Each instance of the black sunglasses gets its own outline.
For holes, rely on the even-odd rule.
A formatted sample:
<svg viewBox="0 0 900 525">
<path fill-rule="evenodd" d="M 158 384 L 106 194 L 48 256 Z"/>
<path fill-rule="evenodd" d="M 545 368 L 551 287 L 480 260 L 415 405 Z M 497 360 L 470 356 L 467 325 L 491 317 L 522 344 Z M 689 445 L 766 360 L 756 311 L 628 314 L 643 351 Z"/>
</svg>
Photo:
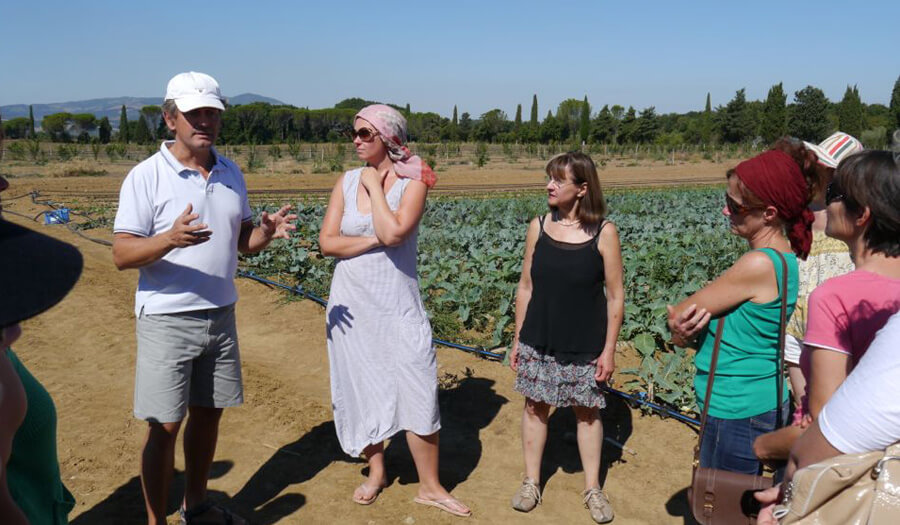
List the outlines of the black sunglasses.
<svg viewBox="0 0 900 525">
<path fill-rule="evenodd" d="M 828 205 L 836 201 L 843 200 L 845 196 L 842 189 L 837 185 L 835 181 L 831 181 L 826 187 L 825 196 L 825 204 Z"/>
<path fill-rule="evenodd" d="M 725 196 L 726 206 L 728 210 L 731 215 L 740 215 L 745 214 L 753 210 L 758 209 L 763 209 L 759 206 L 748 206 L 737 202 L 726 192 Z"/>
<path fill-rule="evenodd" d="M 351 140 L 355 140 L 357 137 L 361 140 L 365 142 L 372 142 L 379 133 L 368 128 L 363 127 L 358 130 L 354 129 L 349 130 L 348 134 Z"/>
</svg>

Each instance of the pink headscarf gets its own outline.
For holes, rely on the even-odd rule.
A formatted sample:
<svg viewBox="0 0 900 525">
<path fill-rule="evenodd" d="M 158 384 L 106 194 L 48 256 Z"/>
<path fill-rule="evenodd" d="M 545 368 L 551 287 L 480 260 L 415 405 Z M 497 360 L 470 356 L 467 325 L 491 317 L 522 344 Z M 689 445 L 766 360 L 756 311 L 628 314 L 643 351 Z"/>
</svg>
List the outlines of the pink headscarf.
<svg viewBox="0 0 900 525">
<path fill-rule="evenodd" d="M 394 170 L 398 177 L 407 178 L 425 183 L 429 188 L 433 187 L 437 180 L 436 176 L 431 168 L 418 156 L 413 154 L 405 145 L 407 138 L 407 123 L 403 115 L 393 108 L 382 104 L 373 104 L 363 108 L 355 115 L 354 120 L 358 118 L 363 119 L 375 127 L 388 150 L 389 157 L 393 163 Z"/>
<path fill-rule="evenodd" d="M 800 167 L 792 157 L 780 150 L 770 150 L 740 163 L 734 168 L 734 172 L 749 190 L 766 204 L 775 207 L 787 226 L 787 236 L 795 253 L 801 258 L 805 260 L 811 248 L 812 236 L 811 227 L 814 217 L 807 205 L 809 198 L 809 188 Z"/>
</svg>

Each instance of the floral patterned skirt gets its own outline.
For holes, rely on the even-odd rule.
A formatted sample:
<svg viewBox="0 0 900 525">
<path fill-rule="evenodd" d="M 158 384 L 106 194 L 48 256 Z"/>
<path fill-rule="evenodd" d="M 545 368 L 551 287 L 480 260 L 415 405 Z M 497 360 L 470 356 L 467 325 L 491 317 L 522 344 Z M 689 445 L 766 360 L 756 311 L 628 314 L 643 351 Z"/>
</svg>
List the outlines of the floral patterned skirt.
<svg viewBox="0 0 900 525">
<path fill-rule="evenodd" d="M 607 405 L 602 391 L 595 377 L 597 363 L 596 359 L 589 362 L 579 362 L 558 361 L 554 356 L 542 354 L 527 344 L 520 342 L 518 348 L 518 369 L 515 384 L 515 390 L 530 399 L 548 404 L 555 407 L 575 406 L 603 408 Z"/>
</svg>

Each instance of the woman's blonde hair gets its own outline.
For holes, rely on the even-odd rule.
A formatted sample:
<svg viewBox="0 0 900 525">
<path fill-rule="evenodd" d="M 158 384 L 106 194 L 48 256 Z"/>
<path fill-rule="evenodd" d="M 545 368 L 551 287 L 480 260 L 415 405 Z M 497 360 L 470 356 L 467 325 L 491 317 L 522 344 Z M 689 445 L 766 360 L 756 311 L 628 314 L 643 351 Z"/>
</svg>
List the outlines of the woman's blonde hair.
<svg viewBox="0 0 900 525">
<path fill-rule="evenodd" d="M 608 210 L 599 179 L 596 167 L 590 156 L 580 152 L 569 152 L 559 154 L 550 159 L 545 169 L 548 176 L 558 181 L 566 181 L 566 168 L 568 167 L 573 176 L 575 185 L 587 184 L 586 194 L 581 198 L 578 209 L 578 218 L 583 225 L 593 225 L 600 224 L 606 217 Z"/>
</svg>

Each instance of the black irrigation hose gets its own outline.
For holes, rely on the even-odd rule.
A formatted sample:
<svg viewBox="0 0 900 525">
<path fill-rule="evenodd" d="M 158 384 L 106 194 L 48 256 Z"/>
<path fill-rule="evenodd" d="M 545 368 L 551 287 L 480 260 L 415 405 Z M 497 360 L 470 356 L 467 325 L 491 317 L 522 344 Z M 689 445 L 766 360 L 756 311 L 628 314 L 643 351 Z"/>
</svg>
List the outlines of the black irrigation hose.
<svg viewBox="0 0 900 525">
<path fill-rule="evenodd" d="M 635 395 L 623 392 L 604 385 L 603 389 L 608 392 L 623 398 L 629 401 L 639 404 L 664 415 L 672 417 L 682 422 L 694 425 L 699 427 L 700 424 L 699 420 L 690 417 L 682 413 L 669 408 L 647 400 L 647 394 L 644 392 L 639 392 Z"/>
<path fill-rule="evenodd" d="M 684 414 L 646 399 L 646 393 L 640 392 L 635 395 L 620 391 L 608 386 L 603 386 L 605 391 L 618 396 L 633 403 L 646 407 L 663 415 L 671 417 L 685 423 L 699 426 L 699 421 Z M 327 306 L 327 301 L 316 295 L 306 290 L 301 286 L 290 286 L 258 276 L 251 271 L 238 270 L 237 276 L 247 278 L 271 286 L 280 288 L 314 301 L 323 306 Z M 433 337 L 433 342 L 444 346 L 477 354 L 492 360 L 501 361 L 504 355 L 469 346 L 454 343 Z"/>
<path fill-rule="evenodd" d="M 31 196 L 33 204 L 44 205 L 54 208 L 52 210 L 42 211 L 33 217 L 7 209 L 3 209 L 1 213 L 14 215 L 37 222 L 40 217 L 60 208 L 50 201 L 38 201 L 39 192 L 34 191 L 18 197 Z M 102 245 L 112 247 L 112 242 L 105 240 L 91 237 L 83 233 L 71 223 L 67 222 L 63 223 L 69 231 L 85 239 Z M 93 219 L 88 215 L 75 212 L 70 212 L 76 215 L 82 216 L 91 220 Z M 14 199 L 2 199 L 5 201 Z"/>
<path fill-rule="evenodd" d="M 37 191 L 33 191 L 14 197 L 3 197 L 2 200 L 5 201 L 10 201 L 20 199 L 26 197 L 32 197 L 33 200 L 35 195 L 35 194 L 39 193 Z"/>
</svg>

